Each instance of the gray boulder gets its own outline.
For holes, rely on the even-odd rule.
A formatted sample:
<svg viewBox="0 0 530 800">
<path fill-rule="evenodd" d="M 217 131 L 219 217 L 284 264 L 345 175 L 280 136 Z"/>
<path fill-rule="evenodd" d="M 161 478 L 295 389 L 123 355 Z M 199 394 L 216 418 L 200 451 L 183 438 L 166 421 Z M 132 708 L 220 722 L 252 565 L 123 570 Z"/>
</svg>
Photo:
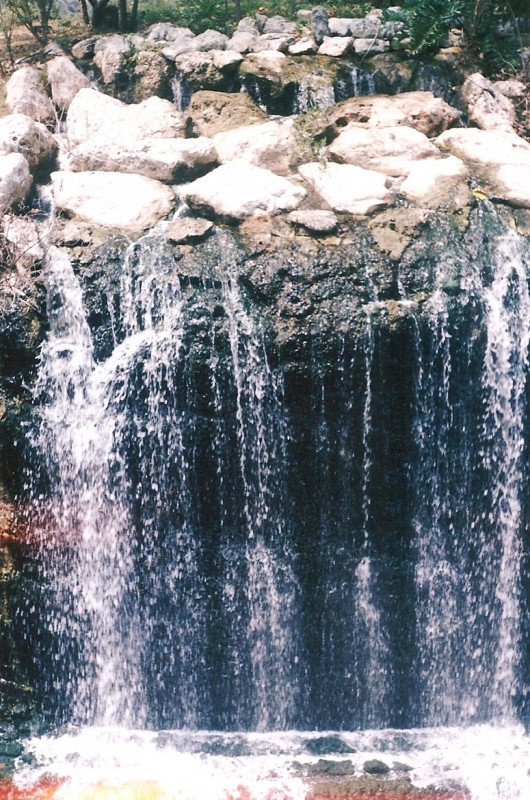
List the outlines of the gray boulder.
<svg viewBox="0 0 530 800">
<path fill-rule="evenodd" d="M 53 59 L 47 63 L 47 73 L 53 102 L 58 109 L 63 112 L 67 111 L 74 97 L 80 89 L 89 87 L 90 83 L 88 79 L 75 65 L 68 56 L 60 56 Z"/>
<path fill-rule="evenodd" d="M 19 153 L 12 153 L 0 156 L 0 210 L 3 212 L 15 205 L 23 202 L 26 198 L 30 190 L 32 183 L 32 177 L 30 171 L 28 162 L 24 156 Z"/>
<path fill-rule="evenodd" d="M 45 126 L 22 114 L 13 114 L 0 119 L 0 155 L 6 155 L 12 153 L 18 153 L 24 156 L 28 163 L 31 171 L 34 172 L 48 164 L 55 158 L 58 148 L 56 139 Z"/>
<path fill-rule="evenodd" d="M 6 105 L 12 114 L 23 114 L 37 121 L 49 126 L 54 125 L 56 121 L 56 113 L 48 93 L 45 81 L 41 73 L 35 67 L 22 67 L 14 72 L 6 85 Z"/>
<path fill-rule="evenodd" d="M 311 28 L 313 37 L 316 43 L 320 46 L 323 42 L 325 37 L 331 35 L 329 24 L 329 15 L 325 8 L 321 7 L 314 7 L 311 12 Z"/>
</svg>

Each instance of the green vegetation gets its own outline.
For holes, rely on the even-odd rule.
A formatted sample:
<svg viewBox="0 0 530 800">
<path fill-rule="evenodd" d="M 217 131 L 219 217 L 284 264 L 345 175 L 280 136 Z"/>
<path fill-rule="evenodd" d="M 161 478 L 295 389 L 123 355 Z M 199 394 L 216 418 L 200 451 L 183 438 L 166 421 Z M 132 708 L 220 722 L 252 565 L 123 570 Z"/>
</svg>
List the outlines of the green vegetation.
<svg viewBox="0 0 530 800">
<path fill-rule="evenodd" d="M 387 12 L 387 18 L 405 22 L 409 31 L 410 40 L 409 51 L 413 54 L 420 54 L 435 50 L 443 46 L 451 29 L 463 29 L 469 43 L 484 60 L 486 70 L 516 72 L 519 66 L 518 48 L 521 38 L 517 35 L 503 35 L 502 30 L 507 24 L 514 23 L 516 30 L 520 35 L 520 27 L 528 27 L 528 5 L 525 0 L 503 0 L 499 3 L 495 0 L 402 0 L 400 10 Z"/>
<path fill-rule="evenodd" d="M 434 51 L 446 43 L 449 32 L 454 28 L 463 30 L 469 45 L 483 58 L 485 72 L 516 72 L 519 66 L 518 49 L 521 45 L 521 36 L 530 26 L 530 6 L 528 0 L 390 0 L 350 3 L 344 0 L 324 4 L 332 16 L 362 17 L 377 4 L 385 8 L 385 19 L 405 22 L 409 36 L 408 50 L 412 55 Z M 80 18 L 93 29 L 118 29 L 123 32 L 145 28 L 159 21 L 167 21 L 190 28 L 196 33 L 212 28 L 231 34 L 242 16 L 260 14 L 284 16 L 293 19 L 300 8 L 311 8 L 318 1 L 296 0 L 152 0 L 79 0 Z M 13 26 L 24 25 L 41 45 L 46 44 L 49 24 L 54 15 L 54 0 L 0 0 L 0 32 L 3 36 L 6 52 L 10 55 Z M 394 11 L 387 10 L 392 4 Z"/>
</svg>

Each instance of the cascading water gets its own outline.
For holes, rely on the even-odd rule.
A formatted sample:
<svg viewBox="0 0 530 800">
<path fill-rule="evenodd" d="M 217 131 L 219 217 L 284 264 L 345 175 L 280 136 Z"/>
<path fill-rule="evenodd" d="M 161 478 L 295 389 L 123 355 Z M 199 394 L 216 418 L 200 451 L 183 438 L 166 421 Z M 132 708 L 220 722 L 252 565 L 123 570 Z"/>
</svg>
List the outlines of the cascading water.
<svg viewBox="0 0 530 800">
<path fill-rule="evenodd" d="M 486 719 L 514 719 L 514 703 L 518 692 L 522 603 L 520 580 L 523 527 L 521 503 L 524 486 L 524 468 L 527 367 L 530 315 L 526 268 L 515 233 L 499 236 L 491 252 L 490 275 L 481 275 L 477 265 L 469 278 L 469 293 L 462 299 L 452 299 L 439 288 L 429 301 L 426 317 L 428 326 L 419 344 L 416 489 L 415 512 L 417 673 L 420 686 L 417 702 L 418 718 L 434 724 L 466 723 Z M 467 327 L 458 326 L 464 316 Z"/>
<path fill-rule="evenodd" d="M 52 249 L 47 270 L 50 332 L 41 354 L 30 456 L 41 466 L 28 479 L 39 541 L 41 609 L 27 611 L 40 652 L 37 665 L 52 719 L 85 726 L 73 734 L 32 741 L 37 765 L 20 774 L 30 782 L 52 769 L 66 783 L 58 797 L 93 798 L 90 788 L 103 780 L 151 783 L 147 797 L 226 798 L 304 797 L 323 754 L 343 776 L 362 772 L 364 759 L 382 759 L 397 782 L 404 762 L 417 786 L 440 785 L 449 799 L 494 800 L 526 796 L 528 744 L 516 722 L 516 709 L 525 688 L 523 654 L 525 599 L 523 589 L 528 351 L 530 324 L 527 265 L 517 238 L 484 209 L 482 251 L 475 263 L 439 263 L 432 295 L 420 302 L 365 298 L 365 325 L 355 338 L 342 331 L 333 343 L 315 336 L 312 361 L 290 375 L 268 351 L 262 325 L 239 287 L 235 251 L 223 246 L 198 274 L 177 270 L 157 229 L 128 247 L 113 315 L 113 340 L 98 350 L 87 322 L 80 286 L 66 257 Z M 199 785 L 185 778 L 199 766 Z"/>
<path fill-rule="evenodd" d="M 43 539 L 45 577 L 49 583 L 48 626 L 52 635 L 58 634 L 57 671 L 52 680 L 76 721 L 122 724 L 168 723 L 174 726 L 257 728 L 285 727 L 293 716 L 296 697 L 295 583 L 284 529 L 286 517 L 282 495 L 283 434 L 278 392 L 251 321 L 243 309 L 232 277 L 223 277 L 219 307 L 228 320 L 228 370 L 212 352 L 208 369 L 210 422 L 199 419 L 193 381 L 186 373 L 188 317 L 179 285 L 157 256 L 155 236 L 130 247 L 123 269 L 121 311 L 122 340 L 107 361 L 95 365 L 91 337 L 82 307 L 80 288 L 65 257 L 51 258 L 48 275 L 51 334 L 43 351 L 37 389 L 42 420 L 34 445 L 53 484 Z M 194 455 L 203 425 L 213 428 L 210 490 L 219 494 L 218 520 L 200 521 L 205 489 Z M 214 642 L 212 627 L 222 627 L 227 641 Z M 218 561 L 217 575 L 204 561 Z M 208 550 L 201 537 L 215 540 Z"/>
</svg>

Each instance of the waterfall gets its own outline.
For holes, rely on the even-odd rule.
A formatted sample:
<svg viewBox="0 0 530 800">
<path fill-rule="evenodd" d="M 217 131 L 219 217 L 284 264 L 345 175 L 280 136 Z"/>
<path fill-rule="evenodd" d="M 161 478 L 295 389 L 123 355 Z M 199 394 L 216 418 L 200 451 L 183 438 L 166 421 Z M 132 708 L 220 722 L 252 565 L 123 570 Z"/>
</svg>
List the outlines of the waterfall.
<svg viewBox="0 0 530 800">
<path fill-rule="evenodd" d="M 419 338 L 416 435 L 418 449 L 414 481 L 416 493 L 414 516 L 417 650 L 416 668 L 419 681 L 418 718 L 432 724 L 466 723 L 486 719 L 513 720 L 520 676 L 522 600 L 521 569 L 523 546 L 522 496 L 524 492 L 526 400 L 530 311 L 527 270 L 517 236 L 510 232 L 499 233 L 487 254 L 488 266 L 481 269 L 479 260 L 470 270 L 468 295 L 454 300 L 439 288 L 429 301 L 427 329 Z"/>
<path fill-rule="evenodd" d="M 214 307 L 186 302 L 171 265 L 165 264 L 157 235 L 151 234 L 129 247 L 122 269 L 120 318 L 115 324 L 119 341 L 108 358 L 97 364 L 77 279 L 66 256 L 52 251 L 47 272 L 50 334 L 43 348 L 36 392 L 38 424 L 33 443 L 34 455 L 43 462 L 44 480 L 33 485 L 34 500 L 41 504 L 42 571 L 47 593 L 44 626 L 57 651 L 49 667 L 49 691 L 62 698 L 65 718 L 100 724 L 257 728 L 286 727 L 293 717 L 297 695 L 296 585 L 285 528 L 288 515 L 283 494 L 284 433 L 281 410 L 281 388 L 268 368 L 259 334 L 243 306 L 234 279 L 223 272 Z M 189 375 L 187 366 L 191 347 L 204 345 L 210 352 L 204 376 Z M 195 325 L 201 316 L 209 321 L 210 341 L 197 342 Z M 215 333 L 215 315 L 227 321 L 224 329 Z"/>
<path fill-rule="evenodd" d="M 486 208 L 475 231 L 477 258 L 470 261 L 456 251 L 436 262 L 432 294 L 420 300 L 380 298 L 372 290 L 359 306 L 359 331 L 313 335 L 311 356 L 287 368 L 272 345 L 267 319 L 250 301 L 240 283 L 240 253 L 230 237 L 204 245 L 201 264 L 176 263 L 160 229 L 127 246 L 113 295 L 106 297 L 112 329 L 103 345 L 89 326 L 80 283 L 63 252 L 51 249 L 47 267 L 49 334 L 43 346 L 35 389 L 35 414 L 29 438 L 28 494 L 39 545 L 39 598 L 26 613 L 33 621 L 40 686 L 54 720 L 131 727 L 263 732 L 293 728 L 340 730 L 515 721 L 524 689 L 524 564 L 528 353 L 530 318 L 527 265 L 519 240 Z"/>
<path fill-rule="evenodd" d="M 42 350 L 40 367 L 35 390 L 40 424 L 32 446 L 46 471 L 50 486 L 49 496 L 38 493 L 41 548 L 41 567 L 46 588 L 46 609 L 50 631 L 56 639 L 58 672 L 52 676 L 49 691 L 61 690 L 62 702 L 72 707 L 75 717 L 82 721 L 111 721 L 116 713 L 128 723 L 135 719 L 139 672 L 138 655 L 140 647 L 138 623 L 134 601 L 135 585 L 130 538 L 124 535 L 131 527 L 128 499 L 130 488 L 123 461 L 113 445 L 117 420 L 109 413 L 109 384 L 96 368 L 90 331 L 85 318 L 80 287 L 67 257 L 52 249 L 47 270 L 50 334 Z"/>
</svg>

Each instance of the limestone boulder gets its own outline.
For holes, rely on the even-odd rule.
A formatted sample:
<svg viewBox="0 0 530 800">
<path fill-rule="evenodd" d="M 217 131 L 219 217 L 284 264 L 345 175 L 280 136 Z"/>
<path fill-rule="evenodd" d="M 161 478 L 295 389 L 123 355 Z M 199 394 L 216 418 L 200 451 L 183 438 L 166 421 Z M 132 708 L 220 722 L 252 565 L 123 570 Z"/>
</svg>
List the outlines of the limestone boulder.
<svg viewBox="0 0 530 800">
<path fill-rule="evenodd" d="M 164 182 L 174 182 L 188 180 L 198 176 L 216 164 L 217 160 L 216 150 L 211 140 L 203 137 L 188 139 L 179 138 L 169 139 L 145 139 L 134 141 L 108 144 L 103 140 L 95 139 L 78 145 L 68 155 L 67 163 L 69 168 L 77 172 L 92 171 L 101 171 L 139 174 Z"/>
<path fill-rule="evenodd" d="M 391 96 L 382 95 L 352 97 L 335 105 L 329 112 L 325 121 L 327 137 L 340 134 L 349 123 L 376 128 L 403 125 L 411 127 L 429 137 L 436 136 L 460 121 L 460 112 L 441 99 L 434 96 L 432 92 L 414 91 Z"/>
<path fill-rule="evenodd" d="M 244 54 L 253 50 L 259 37 L 257 31 L 236 31 L 226 45 L 226 49 L 235 51 Z"/>
<path fill-rule="evenodd" d="M 387 39 L 369 38 L 357 38 L 353 40 L 353 49 L 356 55 L 361 56 L 365 56 L 384 53 L 390 50 L 390 43 Z"/>
<path fill-rule="evenodd" d="M 134 99 L 137 104 L 153 96 L 164 97 L 169 94 L 169 66 L 168 62 L 160 53 L 150 50 L 140 50 L 137 55 L 134 71 L 135 80 L 134 83 Z"/>
<path fill-rule="evenodd" d="M 258 37 L 253 46 L 253 52 L 258 53 L 260 52 L 275 51 L 283 53 L 287 52 L 289 46 L 295 42 L 295 37 L 287 34 L 273 33 L 267 33 Z"/>
<path fill-rule="evenodd" d="M 178 56 L 174 59 L 175 67 L 180 77 L 186 80 L 190 87 L 195 91 L 203 89 L 212 90 L 223 90 L 226 86 L 226 79 L 225 72 L 218 67 L 214 62 L 214 51 L 203 52 L 197 51 L 191 51 Z"/>
<path fill-rule="evenodd" d="M 329 30 L 332 36 L 345 37 L 350 35 L 351 24 L 355 21 L 351 18 L 343 18 L 331 17 L 328 21 Z"/>
<path fill-rule="evenodd" d="M 53 102 L 58 109 L 63 112 L 67 111 L 74 97 L 80 89 L 89 87 L 90 83 L 88 79 L 75 65 L 69 57 L 65 56 L 60 56 L 50 60 L 47 64 L 47 73 Z"/>
<path fill-rule="evenodd" d="M 9 215 L 5 215 L 3 222 L 3 232 L 12 252 L 15 257 L 17 266 L 25 268 L 30 268 L 39 262 L 44 258 L 44 250 L 43 239 L 37 223 L 33 220 L 23 216 Z"/>
<path fill-rule="evenodd" d="M 238 128 L 215 135 L 213 139 L 220 163 L 242 159 L 262 168 L 281 173 L 287 173 L 296 148 L 296 142 L 293 130 L 293 122 L 290 118 L 286 120 L 271 120 L 265 123 Z"/>
<path fill-rule="evenodd" d="M 505 202 L 516 207 L 530 208 L 530 163 L 526 165 L 516 165 L 508 164 L 500 166 L 490 172 L 489 177 L 493 185 L 492 198 Z"/>
<path fill-rule="evenodd" d="M 122 72 L 127 58 L 132 55 L 133 49 L 130 41 L 124 36 L 116 35 L 108 37 L 99 37 L 96 43 L 94 53 L 93 62 L 100 70 L 103 83 L 107 86 L 113 84 Z"/>
<path fill-rule="evenodd" d="M 195 37 L 195 43 L 198 50 L 205 52 L 212 50 L 224 50 L 226 47 L 229 40 L 228 36 L 216 30 L 209 29 Z"/>
<path fill-rule="evenodd" d="M 56 119 L 55 109 L 47 91 L 46 83 L 40 71 L 33 67 L 26 66 L 16 70 L 6 84 L 6 104 L 11 114 L 23 114 L 37 121 L 49 126 L 55 125 Z"/>
<path fill-rule="evenodd" d="M 55 203 L 57 209 L 90 224 L 131 234 L 140 233 L 156 224 L 159 220 L 168 215 L 175 205 L 175 199 L 173 191 L 162 183 L 140 175 L 121 174 L 113 172 L 62 172 L 52 173 L 52 190 Z"/>
<path fill-rule="evenodd" d="M 467 78 L 461 88 L 460 93 L 463 103 L 467 111 L 468 120 L 484 130 L 512 132 L 516 117 L 514 105 L 511 100 L 495 88 L 493 84 L 480 73 L 475 73 Z"/>
<path fill-rule="evenodd" d="M 300 174 L 311 184 L 314 189 L 334 211 L 350 213 L 356 215 L 367 215 L 390 204 L 392 200 L 392 196 L 386 185 L 388 178 L 381 173 L 348 164 L 340 164 L 332 163 L 322 164 L 314 162 L 301 165 L 299 169 Z"/>
<path fill-rule="evenodd" d="M 318 50 L 318 46 L 312 37 L 303 37 L 288 47 L 288 53 L 293 56 L 308 55 L 314 55 Z"/>
<path fill-rule="evenodd" d="M 23 202 L 29 193 L 32 183 L 32 177 L 30 171 L 28 162 L 24 156 L 19 153 L 12 153 L 0 156 L 0 210 L 3 211 Z"/>
<path fill-rule="evenodd" d="M 203 240 L 213 231 L 214 225 L 210 220 L 199 218 L 184 217 L 171 223 L 166 232 L 166 235 L 169 241 L 179 244 L 192 244 Z"/>
<path fill-rule="evenodd" d="M 151 42 L 172 42 L 183 39 L 192 39 L 196 37 L 190 28 L 180 27 L 168 22 L 159 22 L 161 23 L 156 23 L 149 28 L 146 39 Z"/>
<path fill-rule="evenodd" d="M 266 113 L 261 110 L 247 93 L 239 93 L 235 94 L 203 90 L 195 93 L 192 97 L 188 110 L 188 114 L 192 121 L 195 131 L 201 136 L 212 137 L 219 133 L 259 123 L 265 123 L 268 119 Z"/>
<path fill-rule="evenodd" d="M 474 128 L 462 129 L 456 128 L 443 132 L 435 141 L 437 146 L 464 160 L 480 165 L 519 165 L 530 166 L 530 143 L 513 133 L 506 131 L 487 131 Z"/>
<path fill-rule="evenodd" d="M 12 153 L 18 153 L 24 156 L 27 161 L 32 172 L 36 172 L 42 167 L 49 165 L 54 159 L 57 153 L 58 147 L 56 139 L 44 125 L 23 114 L 13 114 L 0 119 L 0 155 L 6 155 Z"/>
<path fill-rule="evenodd" d="M 291 212 L 288 216 L 288 220 L 292 225 L 302 227 L 311 232 L 317 234 L 327 234 L 333 232 L 336 228 L 338 224 L 338 217 L 331 211 L 319 209 L 307 209 L 305 210 L 299 210 Z"/>
<path fill-rule="evenodd" d="M 290 211 L 297 207 L 306 194 L 305 189 L 280 176 L 245 161 L 240 160 L 230 162 L 219 167 L 205 176 L 180 189 L 180 196 L 191 208 L 207 217 L 215 216 L 228 221 L 234 221 L 263 214 L 274 214 L 281 211 Z"/>
<path fill-rule="evenodd" d="M 413 165 L 398 191 L 417 205 L 428 208 L 433 208 L 446 204 L 464 205 L 470 197 L 467 185 L 468 168 L 461 160 L 454 156 L 449 156 L 445 158 L 439 159 L 426 158 Z"/>
<path fill-rule="evenodd" d="M 351 37 L 324 37 L 324 40 L 318 49 L 318 54 L 321 55 L 333 57 L 342 57 L 346 55 L 351 51 L 352 43 Z"/>
<path fill-rule="evenodd" d="M 364 39 L 375 39 L 378 35 L 381 28 L 381 24 L 380 20 L 374 17 L 366 17 L 364 18 L 355 18 L 350 20 L 349 31 L 350 35 L 355 38 Z"/>
<path fill-rule="evenodd" d="M 251 53 L 244 61 L 242 67 L 243 74 L 255 75 L 259 77 L 271 76 L 273 80 L 278 78 L 276 77 L 281 75 L 287 64 L 287 59 L 284 53 L 274 50 L 263 50 L 260 52 Z"/>
<path fill-rule="evenodd" d="M 350 164 L 394 176 L 407 175 L 410 171 L 412 162 L 438 156 L 439 152 L 425 135 L 412 128 L 401 126 L 371 129 L 355 126 L 351 126 L 341 134 L 327 149 L 329 156 L 335 161 L 346 164 Z"/>
<path fill-rule="evenodd" d="M 80 60 L 87 60 L 92 58 L 94 54 L 96 44 L 98 40 L 98 36 L 91 36 L 76 43 L 72 46 L 71 53 L 74 58 Z"/>
<path fill-rule="evenodd" d="M 68 110 L 66 121 L 67 140 L 70 147 L 95 138 L 104 139 L 108 144 L 148 138 L 172 138 L 185 136 L 186 117 L 170 102 L 157 97 L 152 97 L 138 104 L 127 105 L 118 100 L 91 89 L 82 89 L 77 93 Z"/>
<path fill-rule="evenodd" d="M 296 23 L 293 22 L 279 15 L 275 15 L 266 19 L 263 29 L 263 34 L 296 34 Z"/>
<path fill-rule="evenodd" d="M 329 15 L 326 9 L 320 5 L 312 9 L 310 18 L 312 35 L 316 43 L 320 46 L 323 42 L 325 37 L 329 37 L 331 34 L 329 23 Z"/>
</svg>

